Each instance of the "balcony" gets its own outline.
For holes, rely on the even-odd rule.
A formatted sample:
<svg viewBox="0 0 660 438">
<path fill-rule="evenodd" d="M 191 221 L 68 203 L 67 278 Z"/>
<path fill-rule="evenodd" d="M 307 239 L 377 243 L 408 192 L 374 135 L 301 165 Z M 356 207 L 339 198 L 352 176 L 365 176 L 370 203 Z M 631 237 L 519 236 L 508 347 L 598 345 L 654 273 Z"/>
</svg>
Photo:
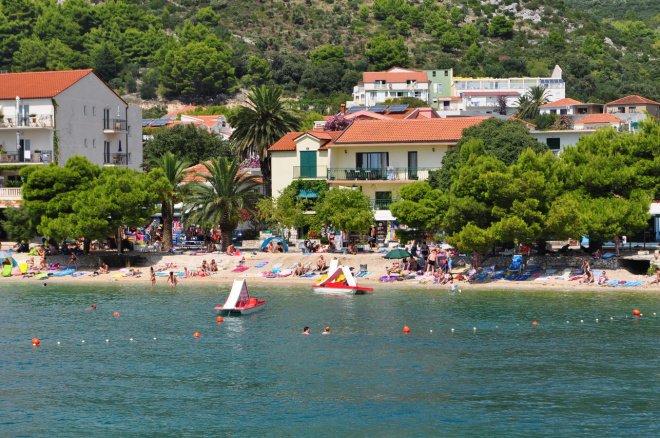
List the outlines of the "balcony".
<svg viewBox="0 0 660 438">
<path fill-rule="evenodd" d="M 370 199 L 370 205 L 373 210 L 389 210 L 391 204 L 400 201 L 400 199 Z"/>
<path fill-rule="evenodd" d="M 112 134 L 123 133 L 127 132 L 127 121 L 122 119 L 104 119 L 104 123 L 103 132 L 107 134 Z"/>
<path fill-rule="evenodd" d="M 53 155 L 52 151 L 36 151 L 31 153 L 29 158 L 26 158 L 23 153 L 11 152 L 0 154 L 0 163 L 28 164 L 47 164 L 53 161 Z"/>
<path fill-rule="evenodd" d="M 131 164 L 131 154 L 121 153 L 116 153 L 112 154 L 104 154 L 104 165 L 109 166 L 126 165 Z"/>
<path fill-rule="evenodd" d="M 300 178 L 305 179 L 326 179 L 327 170 L 327 166 L 293 166 L 293 178 L 296 179 Z"/>
<path fill-rule="evenodd" d="M 49 114 L 34 114 L 36 115 L 26 116 L 10 117 L 6 116 L 0 120 L 0 129 L 27 128 L 54 128 L 53 116 Z"/>
<path fill-rule="evenodd" d="M 2 187 L 0 190 L 0 202 L 5 201 L 22 201 L 22 187 Z"/>
<path fill-rule="evenodd" d="M 331 181 L 335 180 L 342 181 L 400 181 L 423 180 L 427 180 L 429 172 L 438 168 L 422 168 L 418 167 L 414 168 L 402 167 L 393 168 L 329 168 L 327 172 L 327 179 Z"/>
</svg>

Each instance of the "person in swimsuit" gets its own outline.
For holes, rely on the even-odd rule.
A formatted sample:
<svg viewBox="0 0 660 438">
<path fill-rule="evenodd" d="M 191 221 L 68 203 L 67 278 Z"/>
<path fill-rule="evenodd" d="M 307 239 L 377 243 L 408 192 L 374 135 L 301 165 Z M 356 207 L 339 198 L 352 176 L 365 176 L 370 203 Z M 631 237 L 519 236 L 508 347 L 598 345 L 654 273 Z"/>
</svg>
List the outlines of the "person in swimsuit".
<svg viewBox="0 0 660 438">
<path fill-rule="evenodd" d="M 310 328 L 307 326 L 305 326 L 302 333 L 304 335 L 309 335 L 310 333 Z"/>
<path fill-rule="evenodd" d="M 168 283 L 171 287 L 175 287 L 177 285 L 178 281 L 177 277 L 176 277 L 172 271 L 170 271 L 168 278 Z"/>
<path fill-rule="evenodd" d="M 71 258 L 67 266 L 67 270 L 73 262 L 74 265 L 76 270 L 78 269 L 78 265 L 77 263 L 78 259 L 74 249 L 71 252 Z"/>
<path fill-rule="evenodd" d="M 430 253 L 427 260 L 427 265 L 426 270 L 427 274 L 430 270 L 431 273 L 435 273 L 435 270 L 437 258 L 437 248 L 433 248 Z"/>
<path fill-rule="evenodd" d="M 151 285 L 152 287 L 156 285 L 156 274 L 152 266 L 150 269 L 150 277 Z"/>
</svg>

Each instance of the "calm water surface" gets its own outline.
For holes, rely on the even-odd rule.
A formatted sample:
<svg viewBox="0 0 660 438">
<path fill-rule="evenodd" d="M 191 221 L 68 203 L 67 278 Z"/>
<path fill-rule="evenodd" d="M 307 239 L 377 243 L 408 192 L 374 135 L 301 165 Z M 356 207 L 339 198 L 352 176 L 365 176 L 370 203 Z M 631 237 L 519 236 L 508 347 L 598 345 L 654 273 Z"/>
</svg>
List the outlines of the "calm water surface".
<svg viewBox="0 0 660 438">
<path fill-rule="evenodd" d="M 0 436 L 364 436 L 375 437 L 426 436 L 585 436 L 660 435 L 660 315 L 658 296 L 605 291 L 589 293 L 479 291 L 453 296 L 442 290 L 379 289 L 371 296 L 345 297 L 312 294 L 305 288 L 285 288 L 280 280 L 273 287 L 251 286 L 252 295 L 268 300 L 267 308 L 258 314 L 217 323 L 213 307 L 224 302 L 230 287 L 184 285 L 173 293 L 162 288 L 153 292 L 141 285 L 81 286 L 0 285 Z M 300 335 L 304 325 L 312 326 L 312 336 Z M 326 324 L 332 327 L 331 336 L 319 335 Z M 645 315 L 638 319 L 631 316 L 635 307 Z M 42 340 L 39 348 L 31 346 L 33 336 Z M 92 303 L 99 305 L 97 311 L 82 311 Z M 404 323 L 412 329 L 409 335 L 401 333 Z"/>
</svg>

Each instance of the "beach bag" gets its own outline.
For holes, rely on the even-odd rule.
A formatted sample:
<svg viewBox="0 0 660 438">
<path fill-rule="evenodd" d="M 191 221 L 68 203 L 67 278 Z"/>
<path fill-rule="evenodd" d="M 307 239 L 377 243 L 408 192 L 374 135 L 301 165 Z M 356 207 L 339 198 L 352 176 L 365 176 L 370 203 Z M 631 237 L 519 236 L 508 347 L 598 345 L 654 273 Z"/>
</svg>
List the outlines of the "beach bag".
<svg viewBox="0 0 660 438">
<path fill-rule="evenodd" d="M 366 272 L 368 271 L 367 266 L 369 265 L 365 264 L 360 264 L 360 268 L 359 272 Z"/>
</svg>

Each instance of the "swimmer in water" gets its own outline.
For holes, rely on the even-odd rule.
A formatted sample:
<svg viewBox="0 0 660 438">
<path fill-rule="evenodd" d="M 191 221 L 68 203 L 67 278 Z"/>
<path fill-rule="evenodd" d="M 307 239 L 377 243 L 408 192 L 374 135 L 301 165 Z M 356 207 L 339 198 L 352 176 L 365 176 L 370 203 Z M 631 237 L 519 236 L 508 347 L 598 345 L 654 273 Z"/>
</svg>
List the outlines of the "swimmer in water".
<svg viewBox="0 0 660 438">
<path fill-rule="evenodd" d="M 47 285 L 47 283 L 43 283 L 43 286 L 46 287 Z"/>
<path fill-rule="evenodd" d="M 87 310 L 96 310 L 97 308 L 96 304 L 92 304 L 91 307 L 84 309 Z"/>
<path fill-rule="evenodd" d="M 302 333 L 304 335 L 308 335 L 310 334 L 310 330 L 309 326 L 305 326 Z"/>
<path fill-rule="evenodd" d="M 176 277 L 172 271 L 170 271 L 168 278 L 168 282 L 171 287 L 175 287 L 177 285 L 178 281 L 177 277 Z"/>
<path fill-rule="evenodd" d="M 457 284 L 453 282 L 453 280 L 452 279 L 449 283 L 448 288 L 451 293 L 456 293 L 457 289 Z"/>
<path fill-rule="evenodd" d="M 330 329 L 330 328 L 331 327 L 327 326 L 322 333 L 323 334 L 331 334 Z"/>
</svg>

